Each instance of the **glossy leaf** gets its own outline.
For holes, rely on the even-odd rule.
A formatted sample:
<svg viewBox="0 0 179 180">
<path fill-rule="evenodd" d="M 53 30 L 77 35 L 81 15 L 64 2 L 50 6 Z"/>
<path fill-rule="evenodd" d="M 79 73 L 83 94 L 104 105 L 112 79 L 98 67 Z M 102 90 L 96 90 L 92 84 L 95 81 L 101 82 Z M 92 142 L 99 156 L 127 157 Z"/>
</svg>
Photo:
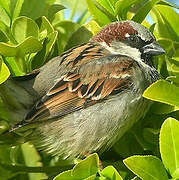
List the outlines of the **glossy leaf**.
<svg viewBox="0 0 179 180">
<path fill-rule="evenodd" d="M 71 36 L 80 26 L 79 24 L 74 23 L 70 21 L 62 21 L 58 23 L 53 27 L 57 30 L 58 30 L 58 52 L 60 53 L 64 52 L 64 49 L 66 45 L 68 40 Z"/>
<path fill-rule="evenodd" d="M 42 166 L 42 163 L 40 161 L 40 157 L 38 153 L 32 144 L 26 143 L 22 145 L 21 144 L 21 148 L 23 155 L 25 163 L 27 166 L 36 167 Z M 46 173 L 30 173 L 29 175 L 28 173 L 29 179 L 30 180 L 36 180 L 48 178 L 47 177 L 45 174 Z M 31 154 L 30 156 L 28 155 Z"/>
<path fill-rule="evenodd" d="M 175 52 L 175 53 L 172 58 L 173 59 L 177 61 L 179 61 L 179 50 L 178 48 Z"/>
<path fill-rule="evenodd" d="M 122 178 L 117 171 L 113 166 L 108 166 L 102 170 L 101 175 L 108 179 L 108 178 L 112 180 L 122 180 Z"/>
<path fill-rule="evenodd" d="M 52 19 L 53 19 L 55 14 L 60 11 L 66 8 L 62 5 L 58 4 L 53 4 L 49 7 L 48 11 L 48 15 L 47 16 L 50 21 L 52 21 Z"/>
<path fill-rule="evenodd" d="M 165 114 L 175 111 L 179 110 L 179 107 L 175 106 L 173 106 L 166 104 L 158 102 L 154 102 L 156 103 L 152 104 L 151 108 L 151 112 L 157 114 L 162 115 L 160 114 Z"/>
<path fill-rule="evenodd" d="M 5 10 L 5 9 L 0 6 L 0 21 L 2 21 L 6 26 L 10 27 L 10 18 Z"/>
<path fill-rule="evenodd" d="M 6 122 L 8 121 L 0 120 L 0 134 L 1 134 L 8 130 L 9 128 L 9 124 Z M 1 72 L 0 74 L 0 79 L 1 77 Z"/>
<path fill-rule="evenodd" d="M 94 180 L 99 167 L 99 158 L 97 154 L 96 153 L 89 156 L 85 159 L 81 161 L 77 164 L 76 164 L 72 170 L 69 170 L 62 173 L 57 176 L 56 176 L 54 180 L 68 180 L 66 179 L 73 180 L 79 180 L 83 179 L 88 180 Z"/>
<path fill-rule="evenodd" d="M 12 16 L 12 20 L 15 20 L 20 14 L 22 6 L 24 2 L 24 0 L 17 0 L 14 8 L 12 11 L 13 15 Z"/>
<path fill-rule="evenodd" d="M 90 21 L 84 26 L 94 35 L 98 32 L 99 32 L 101 28 L 97 23 L 96 21 L 92 20 Z"/>
<path fill-rule="evenodd" d="M 178 22 L 178 15 L 173 9 L 168 6 L 157 5 L 152 9 L 151 14 L 151 16 L 155 23 L 156 22 L 157 22 L 156 27 L 158 33 L 160 37 L 161 39 L 161 37 L 175 41 L 179 41 L 178 30 L 179 23 Z"/>
<path fill-rule="evenodd" d="M 173 3 L 169 2 L 165 0 L 160 0 L 157 4 L 161 5 L 165 5 L 173 8 L 179 9 L 179 6 Z"/>
<path fill-rule="evenodd" d="M 7 80 L 8 77 L 10 76 L 10 72 L 8 68 L 4 62 L 2 62 L 1 58 L 0 60 L 1 65 L 0 68 L 0 84 Z"/>
<path fill-rule="evenodd" d="M 87 6 L 88 4 L 88 9 L 92 15 L 94 19 L 98 22 L 98 24 L 102 26 L 110 23 L 111 21 L 109 17 L 103 12 L 98 8 L 96 6 L 94 2 L 94 1 L 97 2 L 94 0 L 86 0 Z M 101 18 L 102 17 L 104 18 Z"/>
<path fill-rule="evenodd" d="M 179 86 L 179 76 L 171 76 L 167 77 L 166 81 L 167 80 L 173 83 L 177 86 Z"/>
<path fill-rule="evenodd" d="M 179 132 L 179 122 L 173 118 L 168 118 L 163 124 L 161 128 L 160 135 L 160 148 L 162 160 L 165 166 L 169 173 L 170 174 L 175 178 L 173 175 L 177 169 L 179 169 Z"/>
<path fill-rule="evenodd" d="M 95 153 L 91 155 L 90 155 L 85 159 L 81 161 L 81 162 L 76 165 L 75 166 L 72 171 L 72 175 L 80 179 L 80 178 L 83 179 L 88 177 L 92 175 L 95 175 L 97 173 L 99 166 L 99 158 L 97 154 Z"/>
<path fill-rule="evenodd" d="M 35 38 L 34 37 L 30 37 L 26 39 L 24 39 L 26 40 L 21 43 L 15 46 L 16 45 L 5 44 L 7 43 L 0 42 L 0 54 L 4 55 L 5 56 L 12 57 L 10 56 L 15 56 L 24 55 L 29 53 L 33 53 L 39 51 L 42 47 L 41 43 Z"/>
<path fill-rule="evenodd" d="M 149 0 L 151 1 L 147 1 L 137 12 L 133 17 L 132 20 L 138 22 L 138 23 L 142 23 L 142 22 L 146 17 L 147 15 L 155 5 L 155 4 L 159 2 L 159 0 Z"/>
<path fill-rule="evenodd" d="M 55 177 L 53 180 L 80 180 L 72 176 L 72 170 L 67 170 L 69 171 L 65 171 Z"/>
<path fill-rule="evenodd" d="M 43 47 L 33 58 L 31 62 L 32 69 L 35 69 L 41 67 L 48 59 L 53 47 L 54 46 L 57 39 L 57 35 L 58 35 L 57 31 L 53 31 L 55 32 L 50 33 L 44 41 L 43 43 Z"/>
<path fill-rule="evenodd" d="M 22 72 L 22 71 L 18 65 L 17 66 L 16 58 L 14 57 L 6 57 L 4 60 L 6 64 L 7 64 L 12 76 L 21 76 L 25 75 L 25 72 Z"/>
<path fill-rule="evenodd" d="M 0 30 L 0 42 L 7 42 L 8 40 L 8 38 L 4 32 Z"/>
<path fill-rule="evenodd" d="M 14 36 L 14 37 L 18 43 L 21 43 L 22 42 L 27 38 L 31 36 L 37 39 L 38 39 L 39 33 L 39 29 L 37 24 L 32 19 L 25 17 L 19 17 L 13 22 L 12 27 L 12 32 Z"/>
<path fill-rule="evenodd" d="M 121 18 L 119 19 L 125 20 L 127 16 L 127 13 L 133 5 L 141 1 L 142 0 L 128 0 L 127 4 L 126 1 L 126 0 L 119 0 L 118 2 L 117 0 L 115 7 L 116 5 L 115 14 L 117 15 Z"/>
<path fill-rule="evenodd" d="M 154 83 L 145 90 L 143 95 L 145 98 L 160 102 L 179 107 L 179 87 L 175 86 L 175 85 L 168 82 L 164 80 L 160 80 Z"/>
<path fill-rule="evenodd" d="M 162 163 L 157 157 L 153 156 L 133 156 L 124 160 L 125 165 L 135 174 L 143 180 L 168 180 L 168 176 Z"/>
<path fill-rule="evenodd" d="M 98 3 L 102 5 L 105 9 L 113 15 L 115 15 L 115 5 L 118 0 L 97 0 Z"/>
<path fill-rule="evenodd" d="M 20 16 L 26 16 L 34 20 L 35 20 L 44 15 L 47 15 L 48 13 L 48 12 L 50 5 L 54 3 L 54 0 L 29 0 L 31 1 L 27 0 L 24 0 L 24 1 L 23 5 L 21 9 Z"/>
<path fill-rule="evenodd" d="M 71 48 L 81 44 L 84 43 L 88 42 L 91 37 L 92 37 L 92 33 L 83 26 L 81 27 L 71 35 L 71 36 L 68 40 L 67 44 L 65 48 L 65 50 L 67 50 Z"/>
</svg>

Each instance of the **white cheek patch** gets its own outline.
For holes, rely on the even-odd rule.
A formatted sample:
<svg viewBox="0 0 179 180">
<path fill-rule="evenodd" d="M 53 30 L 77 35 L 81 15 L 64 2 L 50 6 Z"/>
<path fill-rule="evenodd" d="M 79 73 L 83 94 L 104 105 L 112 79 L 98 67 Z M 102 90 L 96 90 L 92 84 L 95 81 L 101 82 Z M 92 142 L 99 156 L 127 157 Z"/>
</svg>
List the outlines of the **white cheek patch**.
<svg viewBox="0 0 179 180">
<path fill-rule="evenodd" d="M 126 38 L 130 37 L 130 36 L 127 32 L 125 35 Z"/>
<path fill-rule="evenodd" d="M 141 58 L 141 51 L 140 53 L 139 49 L 135 48 L 125 44 L 125 43 L 117 41 L 113 41 L 111 44 L 111 46 L 108 46 L 105 42 L 99 43 L 102 45 L 109 51 L 112 53 L 110 54 L 124 55 L 129 57 L 133 59 L 139 63 L 144 66 L 149 66 L 143 62 Z"/>
</svg>

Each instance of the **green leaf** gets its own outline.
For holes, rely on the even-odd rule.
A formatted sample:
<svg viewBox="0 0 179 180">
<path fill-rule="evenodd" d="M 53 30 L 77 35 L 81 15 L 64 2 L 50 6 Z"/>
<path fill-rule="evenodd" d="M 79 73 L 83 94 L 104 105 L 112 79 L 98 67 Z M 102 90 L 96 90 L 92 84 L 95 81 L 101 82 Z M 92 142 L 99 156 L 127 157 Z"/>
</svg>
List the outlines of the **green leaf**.
<svg viewBox="0 0 179 180">
<path fill-rule="evenodd" d="M 26 144 L 21 145 L 21 147 L 24 159 L 26 166 L 35 167 L 41 167 L 42 165 L 42 163 L 40 161 L 40 157 L 38 153 L 33 145 L 28 143 L 24 143 Z M 29 180 L 34 180 L 45 179 L 48 177 L 44 174 L 46 173 L 29 173 L 28 176 L 29 176 Z"/>
<path fill-rule="evenodd" d="M 148 142 L 155 145 L 156 143 L 158 146 L 158 139 L 159 133 L 159 129 L 148 128 L 144 128 L 143 131 L 143 136 L 146 141 L 147 142 Z"/>
<path fill-rule="evenodd" d="M 52 49 L 57 39 L 58 32 L 57 31 L 53 31 L 55 32 L 50 33 L 47 37 L 43 43 L 43 48 L 35 55 L 31 61 L 31 62 L 32 69 L 35 69 L 41 67 L 46 61 L 47 60 L 49 59 L 49 56 L 52 51 Z"/>
<path fill-rule="evenodd" d="M 25 39 L 25 41 L 15 46 L 16 45 L 5 44 L 7 43 L 0 42 L 0 54 L 1 54 L 8 57 L 15 56 L 23 55 L 36 52 L 40 50 L 42 47 L 41 42 L 36 39 L 32 37 L 28 37 L 30 38 Z"/>
<path fill-rule="evenodd" d="M 161 0 L 157 3 L 160 5 L 164 5 L 169 6 L 173 8 L 179 9 L 179 6 L 173 3 L 168 2 L 165 0 Z"/>
<path fill-rule="evenodd" d="M 9 129 L 9 124 L 6 122 L 8 121 L 0 120 L 0 134 L 1 134 L 7 130 Z M 0 80 L 1 78 L 1 72 L 0 74 Z"/>
<path fill-rule="evenodd" d="M 175 52 L 175 53 L 172 58 L 173 59 L 177 61 L 179 61 L 179 50 L 178 48 Z"/>
<path fill-rule="evenodd" d="M 77 177 L 75 178 L 81 179 L 88 178 L 88 177 L 96 174 L 99 168 L 99 158 L 97 154 L 95 153 L 93 154 L 88 156 L 88 157 L 77 164 L 75 166 L 72 171 L 72 176 Z"/>
<path fill-rule="evenodd" d="M 10 27 L 11 20 L 10 19 L 10 18 L 5 9 L 0 6 L 0 21 L 2 21 L 6 26 Z"/>
<path fill-rule="evenodd" d="M 56 176 L 53 180 L 80 180 L 72 176 L 72 170 L 68 170 L 68 171 L 63 172 Z"/>
<path fill-rule="evenodd" d="M 95 175 L 89 176 L 90 177 L 83 179 L 86 180 L 96 180 L 96 173 Z"/>
<path fill-rule="evenodd" d="M 161 39 L 162 36 L 163 38 L 175 41 L 179 41 L 179 28 L 178 15 L 171 7 L 167 6 L 159 5 L 157 5 L 152 9 L 151 14 L 150 14 L 154 22 L 157 22 L 156 27 L 157 28 L 155 28 Z"/>
<path fill-rule="evenodd" d="M 41 40 L 45 39 L 48 35 L 49 34 L 55 31 L 54 30 L 54 29 L 52 25 L 49 21 L 45 16 L 43 16 L 39 18 L 36 20 L 37 25 L 38 23 L 39 29 L 39 39 Z"/>
<path fill-rule="evenodd" d="M 170 81 L 171 82 L 177 86 L 179 86 L 179 76 L 169 76 L 169 78 L 168 76 L 166 80 Z"/>
<path fill-rule="evenodd" d="M 57 44 L 58 48 L 58 52 L 61 53 L 63 52 L 68 40 L 71 36 L 73 33 L 74 32 L 80 27 L 80 25 L 72 22 L 70 21 L 61 21 L 54 26 L 54 27 L 57 31 L 58 29 L 58 42 Z"/>
<path fill-rule="evenodd" d="M 52 19 L 53 19 L 55 14 L 60 11 L 66 9 L 63 5 L 57 4 L 53 4 L 49 7 L 48 11 L 48 15 L 47 16 L 50 21 L 52 21 Z"/>
<path fill-rule="evenodd" d="M 96 6 L 95 2 L 96 3 L 100 4 L 96 1 L 94 0 L 86 0 L 87 6 L 88 4 L 88 9 L 92 15 L 92 16 L 94 19 L 95 20 L 99 23 L 98 24 L 102 26 L 110 23 L 111 21 L 109 17 L 97 7 Z M 101 18 L 102 17 L 104 18 Z"/>
<path fill-rule="evenodd" d="M 138 22 L 138 23 L 142 23 L 142 22 L 146 17 L 151 10 L 156 4 L 157 2 L 158 4 L 159 0 L 149 0 L 151 1 L 147 1 L 137 12 L 133 17 L 132 20 Z"/>
<path fill-rule="evenodd" d="M 57 176 L 56 176 L 54 180 L 79 180 L 83 179 L 88 180 L 94 180 L 98 171 L 99 167 L 99 158 L 97 154 L 95 153 L 89 156 L 85 159 L 81 161 L 77 164 L 76 164 L 72 170 L 69 170 L 62 173 Z"/>
<path fill-rule="evenodd" d="M 84 26 L 94 35 L 101 30 L 101 28 L 97 23 L 96 21 L 92 20 L 90 21 Z"/>
<path fill-rule="evenodd" d="M 20 14 L 22 6 L 24 2 L 24 0 L 17 0 L 15 6 L 13 10 L 13 13 L 12 20 L 15 20 Z"/>
<path fill-rule="evenodd" d="M 0 1 L 0 6 L 2 6 L 2 8 L 8 13 L 6 14 L 10 14 L 10 5 L 9 7 L 10 3 L 10 0 L 5 0 L 7 1 L 1 0 Z"/>
<path fill-rule="evenodd" d="M 12 27 L 12 32 L 14 36 L 14 37 L 18 43 L 21 43 L 22 42 L 27 38 L 31 36 L 37 39 L 38 39 L 39 35 L 39 29 L 37 24 L 32 19 L 25 17 L 19 17 L 13 22 Z"/>
<path fill-rule="evenodd" d="M 119 19 L 126 20 L 127 16 L 127 13 L 132 6 L 137 3 L 141 1 L 142 0 L 128 0 L 127 4 L 126 1 L 127 0 L 120 0 L 118 1 L 117 1 L 115 6 L 116 8 L 115 10 L 115 14 L 119 16 L 121 18 Z"/>
<path fill-rule="evenodd" d="M 10 75 L 10 72 L 8 68 L 4 62 L 2 62 L 1 58 L 0 61 L 1 65 L 0 70 L 0 84 L 1 84 L 5 81 L 7 80 Z"/>
<path fill-rule="evenodd" d="M 83 26 L 81 27 L 71 35 L 71 36 L 68 40 L 67 44 L 65 48 L 65 50 L 67 50 L 73 47 L 81 44 L 84 43 L 88 42 L 91 37 L 92 37 L 92 33 Z"/>
<path fill-rule="evenodd" d="M 130 180 L 141 180 L 139 177 L 135 176 L 135 177 Z"/>
<path fill-rule="evenodd" d="M 175 172 L 179 167 L 179 129 L 179 123 L 176 119 L 172 118 L 168 118 L 163 124 L 161 128 L 160 135 L 160 149 L 162 160 L 164 164 L 170 175 L 172 175 L 173 178 L 175 178 L 173 175 Z"/>
<path fill-rule="evenodd" d="M 24 0 L 24 2 L 21 9 L 20 16 L 25 16 L 33 19 L 34 20 L 35 20 L 44 15 L 47 15 L 48 13 L 49 8 L 52 3 L 54 3 L 54 0 L 29 0 L 31 1 L 27 0 Z"/>
<path fill-rule="evenodd" d="M 117 171 L 113 166 L 106 166 L 108 167 L 104 168 L 100 174 L 108 179 L 108 178 L 112 180 L 122 180 L 122 178 Z"/>
<path fill-rule="evenodd" d="M 144 91 L 143 95 L 145 98 L 160 102 L 179 107 L 179 87 L 178 87 L 171 83 L 164 80 L 158 80 L 158 81 L 154 83 L 150 86 Z"/>
<path fill-rule="evenodd" d="M 118 0 L 97 0 L 98 3 L 102 6 L 109 12 L 114 16 L 115 16 L 115 5 Z"/>
<path fill-rule="evenodd" d="M 0 42 L 7 42 L 8 40 L 8 38 L 4 32 L 0 30 Z"/>
<path fill-rule="evenodd" d="M 133 132 L 134 131 L 130 131 L 130 132 L 125 133 L 125 135 L 120 138 L 119 141 L 117 141 L 113 147 L 113 148 L 118 155 L 124 158 L 126 158 L 132 155 L 139 154 L 143 153 L 143 146 L 142 148 L 141 143 L 138 142 L 138 138 L 135 138 L 137 137 L 135 133 L 135 137 Z"/>
<path fill-rule="evenodd" d="M 124 160 L 124 164 L 135 174 L 138 176 L 143 180 L 168 180 L 168 176 L 162 163 L 157 157 L 153 156 L 133 156 Z"/>
<path fill-rule="evenodd" d="M 165 114 L 175 111 L 179 110 L 179 107 L 173 106 L 167 104 L 159 103 L 161 102 L 156 102 L 154 103 L 153 103 L 150 109 L 152 113 L 159 114 L 159 115 L 164 114 Z"/>
<path fill-rule="evenodd" d="M 16 61 L 16 57 L 6 57 L 4 60 L 6 64 L 7 64 L 10 71 L 13 77 L 14 76 L 22 76 L 26 74 L 23 72 L 22 71 L 19 66 L 18 66 Z"/>
</svg>

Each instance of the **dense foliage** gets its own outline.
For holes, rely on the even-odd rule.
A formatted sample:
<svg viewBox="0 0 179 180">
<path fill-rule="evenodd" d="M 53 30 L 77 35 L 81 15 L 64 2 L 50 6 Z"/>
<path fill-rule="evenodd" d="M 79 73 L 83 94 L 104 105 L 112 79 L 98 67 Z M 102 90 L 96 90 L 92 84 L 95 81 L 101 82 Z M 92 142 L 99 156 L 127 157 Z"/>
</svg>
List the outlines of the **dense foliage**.
<svg viewBox="0 0 179 180">
<path fill-rule="evenodd" d="M 27 143 L 11 147 L 7 144 L 10 139 L 4 139 L 2 134 L 0 137 L 0 180 L 4 180 L 8 179 L 15 180 L 27 179 L 32 180 L 48 179 L 61 180 L 63 179 L 76 180 L 86 179 L 91 180 L 96 179 L 127 180 L 131 179 L 156 180 L 179 179 L 179 122 L 176 120 L 179 119 L 179 16 L 176 12 L 179 7 L 162 0 L 88 0 L 84 1 L 76 0 L 72 1 L 48 0 L 0 0 L 0 83 L 6 81 L 9 76 L 22 76 L 41 66 L 52 58 L 58 55 L 72 47 L 88 41 L 92 35 L 99 31 L 102 27 L 110 22 L 131 19 L 137 22 L 141 23 L 152 31 L 160 44 L 166 50 L 166 54 L 154 59 L 155 66 L 161 76 L 162 79 L 153 84 L 144 92 L 143 96 L 151 100 L 155 101 L 144 119 L 141 120 L 130 130 L 107 152 L 99 156 L 103 167 L 99 167 L 99 158 L 97 154 L 93 154 L 81 161 L 71 162 L 62 161 L 57 157 L 52 157 L 42 152 L 38 152 L 32 144 Z M 14 114 L 14 109 L 17 108 L 12 99 L 6 101 L 1 98 L 3 91 L 0 86 L 0 134 L 10 127 L 8 125 L 13 123 L 11 118 Z M 71 9 L 70 14 L 67 8 Z M 69 13 L 70 17 L 66 20 Z"/>
</svg>

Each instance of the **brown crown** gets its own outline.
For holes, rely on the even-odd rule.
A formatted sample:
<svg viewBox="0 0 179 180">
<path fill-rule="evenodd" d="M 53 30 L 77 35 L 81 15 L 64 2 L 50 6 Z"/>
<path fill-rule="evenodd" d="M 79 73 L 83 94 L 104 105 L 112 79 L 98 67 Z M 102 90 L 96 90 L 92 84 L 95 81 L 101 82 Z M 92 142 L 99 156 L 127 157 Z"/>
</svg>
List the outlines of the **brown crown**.
<svg viewBox="0 0 179 180">
<path fill-rule="evenodd" d="M 117 23 L 112 23 L 108 25 L 105 27 L 93 37 L 92 37 L 91 41 L 98 42 L 106 42 L 110 47 L 110 43 L 114 40 L 117 39 L 121 41 L 126 39 L 125 38 L 126 33 L 131 34 L 135 34 L 138 32 L 128 23 L 130 22 L 125 22 L 121 23 L 119 22 L 115 22 Z"/>
</svg>

